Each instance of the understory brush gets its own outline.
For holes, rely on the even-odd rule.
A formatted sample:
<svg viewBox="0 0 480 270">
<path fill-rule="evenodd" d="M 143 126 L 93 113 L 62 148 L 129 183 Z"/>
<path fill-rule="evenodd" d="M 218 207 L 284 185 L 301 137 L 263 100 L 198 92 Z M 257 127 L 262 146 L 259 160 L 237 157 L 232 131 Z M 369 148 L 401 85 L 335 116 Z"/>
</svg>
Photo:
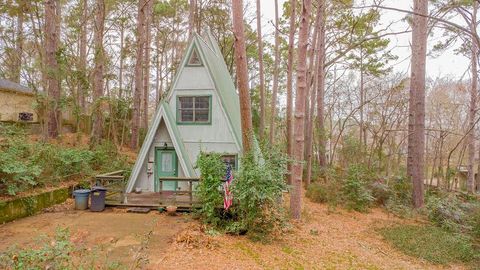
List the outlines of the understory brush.
<svg viewBox="0 0 480 270">
<path fill-rule="evenodd" d="M 371 186 L 374 181 L 375 177 L 374 173 L 362 164 L 354 164 L 349 166 L 348 166 L 346 170 L 335 169 L 335 174 L 330 173 L 328 180 L 313 183 L 307 187 L 306 196 L 315 202 L 322 203 L 327 203 L 332 206 L 341 205 L 350 210 L 365 212 L 374 204 L 375 200 L 374 194 Z"/>
<path fill-rule="evenodd" d="M 476 249 L 471 239 L 467 236 L 460 234 L 448 232 L 438 227 L 432 226 L 400 225 L 389 227 L 380 229 L 380 234 L 395 247 L 408 255 L 420 258 L 436 264 L 445 264 L 458 262 L 462 262 L 466 263 L 474 261 L 476 263 L 480 258 L 478 249 Z"/>
<path fill-rule="evenodd" d="M 69 229 L 57 228 L 55 236 L 51 238 L 45 236 L 36 241 L 35 247 L 26 247 L 22 248 L 15 246 L 0 254 L 0 269 L 30 269 L 34 270 L 49 269 L 125 269 L 127 268 L 118 262 L 109 262 L 107 258 L 99 258 L 97 252 L 98 246 L 91 250 L 84 246 L 77 243 L 73 243 L 70 238 Z"/>
<path fill-rule="evenodd" d="M 93 150 L 80 148 L 67 148 L 54 144 L 42 142 L 30 142 L 26 134 L 11 127 L 6 127 L 0 126 L 0 135 L 3 139 L 0 145 L 0 195 L 15 195 L 20 192 L 36 187 L 41 187 L 47 185 L 55 185 L 71 176 L 83 176 L 92 175 L 96 172 L 102 172 L 127 168 L 128 166 L 126 158 L 119 155 L 114 145 L 110 143 L 106 142 L 100 145 Z"/>
<path fill-rule="evenodd" d="M 480 202 L 472 198 L 466 198 L 463 196 L 445 192 L 438 191 L 434 192 L 428 192 L 427 201 L 425 210 L 429 220 L 434 224 L 443 229 L 450 232 L 467 234 L 480 240 Z"/>
<path fill-rule="evenodd" d="M 230 187 L 233 197 L 233 205 L 226 211 L 222 208 L 224 195 L 223 182 L 226 172 L 226 167 L 219 154 L 207 153 L 201 153 L 196 165 L 201 170 L 201 180 L 197 188 L 197 195 L 202 203 L 198 212 L 203 221 L 218 230 L 233 234 L 248 234 L 252 239 L 264 240 L 275 233 L 280 231 L 286 224 L 286 214 L 283 207 L 282 192 L 287 188 L 283 178 L 286 172 L 287 160 L 281 152 L 274 149 L 263 150 L 263 158 L 250 153 L 240 159 L 241 169 L 234 173 L 234 179 Z"/>
</svg>

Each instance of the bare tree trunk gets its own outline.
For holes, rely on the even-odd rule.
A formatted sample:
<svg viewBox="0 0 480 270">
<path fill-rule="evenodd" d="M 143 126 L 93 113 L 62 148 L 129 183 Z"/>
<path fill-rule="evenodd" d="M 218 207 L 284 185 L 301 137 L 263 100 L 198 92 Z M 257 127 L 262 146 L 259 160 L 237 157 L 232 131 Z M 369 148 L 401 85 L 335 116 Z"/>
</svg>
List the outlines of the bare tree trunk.
<svg viewBox="0 0 480 270">
<path fill-rule="evenodd" d="M 260 103 L 260 113 L 259 130 L 259 134 L 260 140 L 263 140 L 265 131 L 265 103 L 266 105 L 265 98 L 264 72 L 263 59 L 263 46 L 261 24 L 261 9 L 260 0 L 256 0 L 256 10 L 257 32 L 258 51 L 259 73 L 259 81 Z"/>
<path fill-rule="evenodd" d="M 475 154 L 475 131 L 474 127 L 475 123 L 476 109 L 478 85 L 478 75 L 477 71 L 478 51 L 477 44 L 473 38 L 472 42 L 471 67 L 471 75 L 472 73 L 471 82 L 471 88 L 470 92 L 471 96 L 470 100 L 469 117 L 469 123 L 470 129 L 469 135 L 467 139 L 468 149 L 468 169 L 467 188 L 467 192 L 471 193 L 475 193 L 475 174 L 474 170 Z M 478 4 L 475 0 L 473 3 L 472 20 L 470 24 L 471 32 L 476 33 L 477 14 Z"/>
<path fill-rule="evenodd" d="M 313 94 L 312 89 L 316 88 L 315 83 L 317 82 L 316 78 L 316 74 L 317 62 L 315 61 L 317 56 L 317 45 L 318 29 L 320 21 L 319 20 L 320 16 L 319 15 L 320 9 L 317 8 L 317 12 L 315 18 L 315 24 L 313 28 L 313 32 L 311 45 L 308 49 L 308 54 L 309 64 L 307 70 L 307 85 L 305 103 L 305 114 L 305 142 L 304 159 L 308 163 L 309 157 L 307 156 L 312 155 L 311 147 L 312 149 L 312 137 L 310 134 L 309 130 L 313 131 L 313 123 L 312 119 L 313 115 L 309 113 L 312 111 L 311 104 L 315 105 L 315 98 L 311 95 Z M 306 174 L 309 175 L 308 168 L 308 164 L 307 165 L 307 170 Z M 308 180 L 308 185 L 310 184 L 310 180 Z M 307 182 L 307 179 L 304 180 Z M 313 21 L 313 15 L 312 18 Z"/>
<path fill-rule="evenodd" d="M 293 159 L 293 74 L 294 52 L 294 48 L 296 27 L 295 23 L 296 13 L 296 0 L 290 0 L 291 10 L 289 31 L 287 73 L 287 107 L 286 111 L 287 141 L 287 153 L 288 157 Z M 292 184 L 293 182 L 292 165 L 289 161 L 288 166 L 288 170 L 290 173 L 287 180 L 288 184 Z"/>
<path fill-rule="evenodd" d="M 319 8 L 321 8 L 321 12 L 319 16 L 321 17 L 320 25 L 320 29 L 318 41 L 318 53 L 317 90 L 317 119 L 319 135 L 319 148 L 318 146 L 319 164 L 320 168 L 324 168 L 326 165 L 326 146 L 325 137 L 326 137 L 324 125 L 324 103 L 325 81 L 325 35 L 326 27 L 325 29 L 326 17 L 325 11 L 326 9 L 326 4 L 325 0 L 319 0 Z"/>
<path fill-rule="evenodd" d="M 307 87 L 307 72 L 306 67 L 309 27 L 309 23 L 312 3 L 311 0 L 302 0 L 302 8 L 300 25 L 298 51 L 297 80 L 297 84 L 295 106 L 295 127 L 294 132 L 295 144 L 296 146 L 294 152 L 295 163 L 293 165 L 293 187 L 290 202 L 290 206 L 292 218 L 297 219 L 301 219 L 302 191 L 302 178 L 304 142 L 305 107 L 305 103 Z"/>
<path fill-rule="evenodd" d="M 146 37 L 144 51 L 144 56 L 145 58 L 143 64 L 144 64 L 143 77 L 143 111 L 142 128 L 146 130 L 148 129 L 148 107 L 150 84 L 150 56 L 151 34 L 151 26 L 152 16 L 153 0 L 147 0 L 145 14 L 145 32 Z"/>
<path fill-rule="evenodd" d="M 162 65 L 163 57 L 160 50 L 160 37 L 157 32 L 157 34 L 155 37 L 156 58 L 155 67 L 156 71 L 155 88 L 155 108 L 157 109 L 158 104 L 160 95 L 160 83 L 162 74 L 161 73 L 161 69 Z"/>
<path fill-rule="evenodd" d="M 363 60 L 363 50 L 361 46 L 360 47 L 360 113 L 359 134 L 359 140 L 360 146 L 363 146 L 365 150 L 367 145 L 363 145 L 364 121 L 364 81 Z"/>
<path fill-rule="evenodd" d="M 105 14 L 105 5 L 104 0 L 96 0 L 95 13 L 95 18 L 94 41 L 95 49 L 94 62 L 95 64 L 93 74 L 93 101 L 94 107 L 92 121 L 93 119 L 92 140 L 92 144 L 97 144 L 101 141 L 103 133 L 103 108 L 101 99 L 104 93 L 103 89 L 104 83 L 103 79 L 105 58 L 103 45 Z"/>
<path fill-rule="evenodd" d="M 59 125 L 60 111 L 58 105 L 60 98 L 60 87 L 57 73 L 58 69 L 58 64 L 56 58 L 56 52 L 58 48 L 59 39 L 59 35 L 57 27 L 57 10 L 58 0 L 47 0 L 44 2 L 45 8 L 45 41 L 46 69 L 50 72 L 46 72 L 48 87 L 47 91 L 49 104 L 48 109 L 48 130 L 47 134 L 49 138 L 56 138 L 59 133 Z"/>
<path fill-rule="evenodd" d="M 143 89 L 142 69 L 143 67 L 143 49 L 145 45 L 145 10 L 146 0 L 139 0 L 138 4 L 137 27 L 137 37 L 135 73 L 134 77 L 135 83 L 133 101 L 132 123 L 131 128 L 132 132 L 131 134 L 130 147 L 135 150 L 138 146 L 139 140 L 139 132 L 141 109 L 141 96 Z"/>
<path fill-rule="evenodd" d="M 196 0 L 189 0 L 189 19 L 188 34 L 188 38 L 190 39 L 194 31 L 195 26 L 196 8 Z"/>
<path fill-rule="evenodd" d="M 307 187 L 311 184 L 312 170 L 312 162 L 313 140 L 313 131 L 315 112 L 316 97 L 317 91 L 317 86 L 319 67 L 319 49 L 318 45 L 320 45 L 321 33 L 323 25 L 323 15 L 322 11 L 323 9 L 321 1 L 318 1 L 318 4 L 316 16 L 315 27 L 313 35 L 312 50 L 310 67 L 309 69 L 311 73 L 308 80 L 309 80 L 307 89 L 310 93 L 309 103 L 307 114 L 305 141 L 305 149 L 306 171 L 305 186 Z M 307 102 L 308 105 L 308 99 Z"/>
<path fill-rule="evenodd" d="M 248 75 L 246 54 L 245 39 L 243 16 L 243 0 L 232 1 L 233 24 L 235 55 L 235 59 L 237 74 L 237 85 L 239 90 L 242 136 L 243 147 L 244 153 L 248 153 L 252 150 L 253 144 L 253 134 L 251 110 L 251 101 L 248 86 Z"/>
<path fill-rule="evenodd" d="M 318 0 L 317 11 L 317 16 L 315 24 L 316 30 L 314 36 L 316 40 L 315 45 L 315 71 L 312 75 L 313 85 L 311 92 L 310 103 L 309 121 L 307 123 L 307 133 L 305 147 L 307 154 L 307 174 L 305 180 L 305 186 L 309 187 L 312 177 L 312 163 L 313 159 L 312 155 L 313 137 L 313 130 L 315 119 L 315 101 L 319 102 L 316 94 L 320 94 L 318 90 L 320 87 L 319 83 L 325 84 L 323 74 L 324 70 L 325 48 L 325 5 L 324 0 Z M 318 74 L 322 72 L 322 76 Z M 318 111 L 318 104 L 317 106 L 317 113 Z"/>
<path fill-rule="evenodd" d="M 81 21 L 80 40 L 80 54 L 79 58 L 80 65 L 80 69 L 82 73 L 82 76 L 87 76 L 87 27 L 88 5 L 88 0 L 83 0 L 82 2 L 83 8 L 82 6 L 83 12 Z M 78 96 L 78 103 L 81 109 L 81 112 L 84 113 L 86 112 L 86 94 L 87 90 L 86 88 L 86 84 L 79 85 L 77 96 Z"/>
<path fill-rule="evenodd" d="M 20 79 L 22 63 L 23 52 L 24 34 L 23 26 L 24 22 L 24 12 L 25 4 L 23 0 L 19 1 L 18 2 L 19 8 L 17 18 L 16 32 L 15 51 L 15 57 L 14 62 L 15 60 L 13 71 L 12 81 L 19 83 L 20 83 Z"/>
<path fill-rule="evenodd" d="M 271 109 L 270 128 L 269 141 L 273 146 L 274 140 L 275 130 L 276 108 L 278 88 L 279 66 L 280 57 L 279 52 L 279 45 L 280 41 L 278 27 L 279 29 L 278 3 L 278 0 L 274 0 L 275 8 L 275 35 L 274 56 L 275 58 L 274 63 L 273 86 L 272 92 Z"/>
<path fill-rule="evenodd" d="M 122 23 L 120 31 L 120 54 L 119 73 L 119 91 L 118 98 L 121 99 L 123 98 L 123 82 L 124 62 L 124 41 L 125 27 L 123 21 L 122 22 Z"/>
<path fill-rule="evenodd" d="M 409 124 L 407 172 L 412 181 L 413 187 L 413 203 L 415 208 L 420 208 L 424 206 L 424 168 L 425 122 L 425 72 L 426 60 L 427 28 L 428 0 L 414 0 L 414 11 L 412 29 L 412 55 L 409 109 Z"/>
</svg>

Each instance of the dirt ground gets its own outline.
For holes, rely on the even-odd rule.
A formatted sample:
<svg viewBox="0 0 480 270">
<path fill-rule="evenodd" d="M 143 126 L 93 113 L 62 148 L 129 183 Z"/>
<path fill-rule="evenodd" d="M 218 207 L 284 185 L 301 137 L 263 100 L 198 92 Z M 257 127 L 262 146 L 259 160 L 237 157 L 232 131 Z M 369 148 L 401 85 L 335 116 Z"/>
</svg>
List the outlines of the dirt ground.
<svg viewBox="0 0 480 270">
<path fill-rule="evenodd" d="M 54 235 L 56 227 L 69 228 L 73 242 L 82 242 L 93 247 L 100 245 L 108 248 L 102 249 L 109 261 L 118 261 L 129 267 L 139 253 L 140 247 L 144 246 L 142 254 L 149 262 L 143 269 L 465 269 L 462 265 L 443 266 L 434 265 L 402 254 L 385 243 L 375 229 L 396 223 L 413 222 L 399 219 L 389 215 L 380 209 L 374 209 L 371 213 L 365 214 L 350 212 L 339 209 L 330 212 L 326 205 L 315 204 L 305 201 L 304 219 L 299 223 L 293 224 L 291 231 L 268 244 L 253 242 L 244 236 L 208 235 L 202 232 L 201 227 L 189 214 L 180 214 L 174 217 L 153 211 L 148 214 L 135 214 L 116 209 L 108 209 L 100 214 L 86 211 L 73 211 L 71 203 L 49 209 L 53 212 L 40 214 L 0 226 L 0 252 L 15 244 L 22 246 L 31 244 L 35 238 L 43 234 Z"/>
</svg>

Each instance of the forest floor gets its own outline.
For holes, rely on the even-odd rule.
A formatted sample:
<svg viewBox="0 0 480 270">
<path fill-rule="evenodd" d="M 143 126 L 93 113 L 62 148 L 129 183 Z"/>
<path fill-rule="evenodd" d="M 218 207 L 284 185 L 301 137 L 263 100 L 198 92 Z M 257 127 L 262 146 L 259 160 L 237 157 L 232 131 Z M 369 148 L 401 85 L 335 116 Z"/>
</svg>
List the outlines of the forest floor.
<svg viewBox="0 0 480 270">
<path fill-rule="evenodd" d="M 115 209 L 109 208 L 100 213 L 73 210 L 72 201 L 53 207 L 49 212 L 11 222 L 0 226 L 0 252 L 4 251 L 15 244 L 22 247 L 33 245 L 35 239 L 42 235 L 54 236 L 56 228 L 69 228 L 72 243 L 88 246 L 97 253 L 98 262 L 119 262 L 130 268 L 140 257 L 149 262 L 140 268 L 147 269 L 465 269 L 465 265 L 435 265 L 403 254 L 396 250 L 383 240 L 377 230 L 382 227 L 404 223 L 421 223 L 422 221 L 397 218 L 380 209 L 375 209 L 366 214 L 346 211 L 338 208 L 334 210 L 325 205 L 312 203 L 305 199 L 303 221 L 293 224 L 289 232 L 268 243 L 255 242 L 243 236 L 218 235 L 214 236 L 204 233 L 198 221 L 193 219 L 191 214 L 182 214 L 171 216 L 155 211 L 145 214 L 126 213 L 125 209 Z"/>
</svg>

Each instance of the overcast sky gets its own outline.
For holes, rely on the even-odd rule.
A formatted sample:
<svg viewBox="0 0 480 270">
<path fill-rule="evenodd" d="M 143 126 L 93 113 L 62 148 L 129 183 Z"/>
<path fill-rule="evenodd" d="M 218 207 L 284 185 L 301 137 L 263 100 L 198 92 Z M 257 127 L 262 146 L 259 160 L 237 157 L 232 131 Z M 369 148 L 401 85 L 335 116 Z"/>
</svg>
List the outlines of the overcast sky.
<svg viewBox="0 0 480 270">
<path fill-rule="evenodd" d="M 440 76 L 452 75 L 459 78 L 463 75 L 468 78 L 468 74 L 464 75 L 465 71 L 469 69 L 469 60 L 463 56 L 454 54 L 453 50 L 450 50 L 437 57 L 427 56 L 427 76 L 434 78 Z M 393 53 L 399 57 L 397 61 L 392 63 L 395 72 L 409 73 L 410 61 L 410 50 L 409 46 L 411 38 L 411 33 L 403 34 L 389 37 L 391 41 L 390 45 Z M 274 0 L 262 0 L 261 3 L 263 32 L 266 38 L 273 40 L 273 28 L 269 22 L 274 20 Z M 408 26 L 407 22 L 402 21 L 406 14 L 394 11 L 382 10 L 381 25 L 384 26 L 394 23 L 391 27 L 392 31 L 395 32 L 406 30 Z M 409 0 L 385 0 L 383 6 L 393 7 L 408 10 L 412 10 L 413 1 Z M 442 39 L 442 30 L 435 29 L 432 36 L 428 38 L 429 48 Z M 255 0 L 247 0 L 246 2 L 250 5 L 250 9 L 255 10 Z M 280 17 L 282 14 L 282 5 L 287 0 L 279 0 L 279 7 Z M 254 20 L 252 27 L 256 27 Z"/>
</svg>

